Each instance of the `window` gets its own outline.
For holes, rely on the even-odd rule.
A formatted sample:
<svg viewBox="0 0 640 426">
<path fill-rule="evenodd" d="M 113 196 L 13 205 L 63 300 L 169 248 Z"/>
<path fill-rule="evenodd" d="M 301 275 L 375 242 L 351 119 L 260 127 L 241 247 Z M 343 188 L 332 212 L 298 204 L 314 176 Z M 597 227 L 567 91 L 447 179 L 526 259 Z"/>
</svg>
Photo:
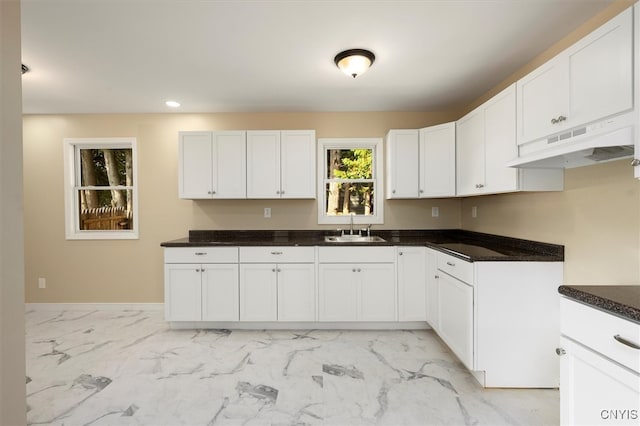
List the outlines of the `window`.
<svg viewBox="0 0 640 426">
<path fill-rule="evenodd" d="M 383 224 L 382 181 L 382 138 L 366 138 L 364 139 L 318 139 L 318 170 L 320 174 L 318 181 L 320 198 L 318 202 L 318 224 L 349 224 L 352 215 L 355 224 Z"/>
<path fill-rule="evenodd" d="M 65 169 L 65 214 L 67 239 L 138 239 L 137 188 L 137 171 L 136 142 L 135 138 L 102 138 L 98 139 L 64 139 Z"/>
</svg>

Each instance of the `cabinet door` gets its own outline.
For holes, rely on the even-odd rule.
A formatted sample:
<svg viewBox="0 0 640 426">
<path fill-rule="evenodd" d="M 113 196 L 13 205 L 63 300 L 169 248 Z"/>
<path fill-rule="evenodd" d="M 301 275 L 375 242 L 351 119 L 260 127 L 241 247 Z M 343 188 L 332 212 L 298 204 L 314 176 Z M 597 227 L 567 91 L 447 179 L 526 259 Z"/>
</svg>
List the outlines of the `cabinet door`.
<svg viewBox="0 0 640 426">
<path fill-rule="evenodd" d="M 438 308 L 439 298 L 439 294 L 438 290 L 439 286 L 437 264 L 437 255 L 435 251 L 431 249 L 426 249 L 426 311 L 427 321 L 432 328 L 437 332 L 439 332 L 439 313 Z"/>
<path fill-rule="evenodd" d="M 214 192 L 213 198 L 233 199 L 238 198 L 246 198 L 246 143 L 244 131 L 227 131 L 223 132 L 214 132 L 213 151 L 214 164 L 212 192 Z"/>
<path fill-rule="evenodd" d="M 426 247 L 398 247 L 397 265 L 399 308 L 399 321 L 426 321 L 426 270 Z"/>
<path fill-rule="evenodd" d="M 554 122 L 559 116 L 568 117 L 569 111 L 569 82 L 567 61 L 565 55 L 560 55 L 541 66 L 517 82 L 517 135 L 518 145 L 538 139 L 559 131 L 566 127 L 567 121 Z"/>
<path fill-rule="evenodd" d="M 518 187 L 518 169 L 505 165 L 517 157 L 516 128 L 516 108 L 515 85 L 511 85 L 508 89 L 502 92 L 486 104 L 485 113 L 485 186 L 482 192 L 490 193 L 516 191 Z"/>
<path fill-rule="evenodd" d="M 387 150 L 388 154 L 387 171 L 388 180 L 387 187 L 387 198 L 417 198 L 419 194 L 419 134 L 418 130 L 409 129 L 407 130 L 390 130 L 387 137 Z"/>
<path fill-rule="evenodd" d="M 439 271 L 439 301 L 438 305 L 439 319 L 439 335 L 468 369 L 473 370 L 473 288 L 465 283 L 454 278 L 443 272 Z"/>
<path fill-rule="evenodd" d="M 200 321 L 202 317 L 201 274 L 201 265 L 197 264 L 165 264 L 165 319 L 168 321 Z"/>
<path fill-rule="evenodd" d="M 359 285 L 358 308 L 358 321 L 397 321 L 396 310 L 397 303 L 396 298 L 396 285 L 394 264 L 390 263 L 388 264 L 363 264 L 356 266 L 356 270 L 355 274 Z"/>
<path fill-rule="evenodd" d="M 278 316 L 278 321 L 315 321 L 315 269 L 314 264 L 278 264 L 277 284 Z"/>
<path fill-rule="evenodd" d="M 211 198 L 212 194 L 212 132 L 180 132 L 179 137 L 179 198 L 184 199 L 192 199 Z"/>
<path fill-rule="evenodd" d="M 202 266 L 202 320 L 207 321 L 239 321 L 239 277 L 237 264 L 210 264 Z"/>
<path fill-rule="evenodd" d="M 281 198 L 308 198 L 312 199 L 316 198 L 316 146 L 315 131 L 281 131 L 280 151 L 281 165 Z"/>
<path fill-rule="evenodd" d="M 349 264 L 319 264 L 319 273 L 318 291 L 319 297 L 319 321 L 357 321 L 357 307 L 358 289 L 357 291 L 355 272 L 356 266 Z"/>
<path fill-rule="evenodd" d="M 485 182 L 484 175 L 485 156 L 484 147 L 484 111 L 481 109 L 477 109 L 472 112 L 458 121 L 456 125 L 456 148 L 457 195 L 474 195 L 480 193 Z"/>
<path fill-rule="evenodd" d="M 566 352 L 560 359 L 560 397 L 561 425 L 595 425 L 600 424 L 637 425 L 640 417 L 640 381 L 638 375 L 606 358 L 569 339 L 561 337 L 561 346 Z"/>
<path fill-rule="evenodd" d="M 275 264 L 240 264 L 240 321 L 277 321 L 277 273 Z"/>
<path fill-rule="evenodd" d="M 570 108 L 567 122 L 570 127 L 577 126 L 633 108 L 633 22 L 632 7 L 628 9 L 593 32 L 568 49 L 569 85 Z"/>
<path fill-rule="evenodd" d="M 420 142 L 419 149 L 419 196 L 422 198 L 435 197 L 444 197 L 455 196 L 456 192 L 456 175 L 455 122 L 451 122 L 436 126 L 420 129 L 419 138 Z"/>
<path fill-rule="evenodd" d="M 260 199 L 267 199 L 280 198 L 280 131 L 247 131 L 247 198 Z"/>
</svg>

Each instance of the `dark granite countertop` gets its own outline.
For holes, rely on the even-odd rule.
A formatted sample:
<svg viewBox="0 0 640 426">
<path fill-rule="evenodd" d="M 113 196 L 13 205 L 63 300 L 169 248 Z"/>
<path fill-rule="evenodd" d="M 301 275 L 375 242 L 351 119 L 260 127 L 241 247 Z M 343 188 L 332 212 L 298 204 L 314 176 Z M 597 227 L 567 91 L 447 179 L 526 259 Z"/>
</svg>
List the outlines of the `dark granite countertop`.
<svg viewBox="0 0 640 426">
<path fill-rule="evenodd" d="M 407 246 L 426 246 L 452 255 L 468 261 L 564 261 L 564 246 L 457 229 L 448 230 L 373 230 L 372 234 L 383 238 L 385 242 L 360 242 L 338 243 L 325 241 L 324 236 L 337 235 L 336 231 L 308 230 L 191 230 L 188 237 L 160 243 L 162 247 L 240 246 Z"/>
<path fill-rule="evenodd" d="M 587 286 L 577 286 L 563 285 L 558 288 L 558 292 L 562 295 L 598 309 L 602 310 L 632 321 L 640 323 L 640 285 L 617 285 L 605 286 L 601 285 Z"/>
</svg>

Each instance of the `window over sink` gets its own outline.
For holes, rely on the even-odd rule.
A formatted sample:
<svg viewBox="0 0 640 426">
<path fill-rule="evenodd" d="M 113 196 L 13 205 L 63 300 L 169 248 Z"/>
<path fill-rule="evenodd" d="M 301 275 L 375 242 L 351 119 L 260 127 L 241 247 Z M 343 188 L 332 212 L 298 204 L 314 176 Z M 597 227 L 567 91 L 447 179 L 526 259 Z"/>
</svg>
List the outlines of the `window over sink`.
<svg viewBox="0 0 640 426">
<path fill-rule="evenodd" d="M 318 170 L 319 174 L 318 183 L 318 224 L 348 224 L 352 221 L 357 224 L 383 224 L 382 179 L 382 138 L 320 138 L 318 142 Z"/>
</svg>

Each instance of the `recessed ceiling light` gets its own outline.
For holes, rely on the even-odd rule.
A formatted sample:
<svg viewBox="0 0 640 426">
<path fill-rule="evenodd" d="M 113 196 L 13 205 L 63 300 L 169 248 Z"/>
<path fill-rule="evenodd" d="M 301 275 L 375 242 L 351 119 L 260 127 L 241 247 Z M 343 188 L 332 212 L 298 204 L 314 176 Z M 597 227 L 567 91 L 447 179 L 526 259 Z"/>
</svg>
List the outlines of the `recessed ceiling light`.
<svg viewBox="0 0 640 426">
<path fill-rule="evenodd" d="M 173 108 L 177 108 L 181 106 L 180 102 L 169 100 L 164 103 L 169 107 Z"/>
</svg>

